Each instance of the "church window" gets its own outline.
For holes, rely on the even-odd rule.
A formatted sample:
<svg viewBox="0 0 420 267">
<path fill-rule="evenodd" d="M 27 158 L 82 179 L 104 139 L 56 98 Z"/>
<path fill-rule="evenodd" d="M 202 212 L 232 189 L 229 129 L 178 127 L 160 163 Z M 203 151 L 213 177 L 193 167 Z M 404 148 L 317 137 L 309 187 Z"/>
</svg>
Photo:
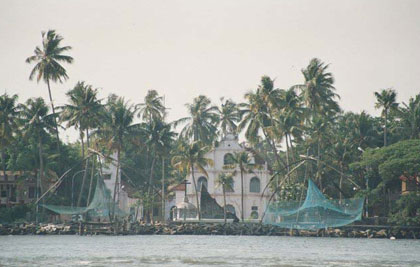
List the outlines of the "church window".
<svg viewBox="0 0 420 267">
<path fill-rule="evenodd" d="M 228 153 L 224 155 L 224 165 L 230 165 L 234 164 L 234 156 L 230 153 Z"/>
<path fill-rule="evenodd" d="M 226 184 L 226 188 L 225 191 L 228 192 L 234 192 L 234 181 L 232 180 L 230 184 Z"/>
<path fill-rule="evenodd" d="M 250 192 L 257 193 L 261 192 L 260 191 L 260 182 L 259 178 L 255 177 L 253 177 L 250 181 Z"/>
</svg>

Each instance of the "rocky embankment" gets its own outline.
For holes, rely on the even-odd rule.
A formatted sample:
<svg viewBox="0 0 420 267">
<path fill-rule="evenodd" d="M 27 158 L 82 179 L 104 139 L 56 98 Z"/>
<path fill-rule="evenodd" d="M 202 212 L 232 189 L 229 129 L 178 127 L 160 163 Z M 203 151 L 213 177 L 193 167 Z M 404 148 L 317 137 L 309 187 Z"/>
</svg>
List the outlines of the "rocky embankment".
<svg viewBox="0 0 420 267">
<path fill-rule="evenodd" d="M 114 227 L 108 224 L 80 224 L 76 223 L 70 224 L 28 224 L 23 223 L 17 224 L 0 225 L 0 235 L 62 235 L 83 234 L 88 235 L 105 234 L 112 235 L 116 234 L 123 235 L 243 235 L 266 236 L 294 236 L 317 237 L 337 237 L 360 238 L 386 238 L 409 239 L 415 239 L 420 238 L 420 227 L 416 228 L 400 227 L 356 226 L 348 226 L 344 227 L 313 231 L 303 230 L 293 230 L 281 228 L 276 226 L 251 223 L 234 223 L 225 225 L 216 223 L 202 223 L 160 224 L 143 224 L 121 225 L 118 227 L 119 231 L 115 231 Z"/>
</svg>

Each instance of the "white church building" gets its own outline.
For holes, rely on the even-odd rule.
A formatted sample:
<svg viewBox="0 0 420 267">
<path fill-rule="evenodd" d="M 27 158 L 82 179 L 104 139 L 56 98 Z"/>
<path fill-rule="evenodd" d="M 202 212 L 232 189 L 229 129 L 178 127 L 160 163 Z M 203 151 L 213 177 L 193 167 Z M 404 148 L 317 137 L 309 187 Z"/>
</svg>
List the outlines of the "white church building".
<svg viewBox="0 0 420 267">
<path fill-rule="evenodd" d="M 188 205 L 192 204 L 197 207 L 195 194 L 198 192 L 200 200 L 201 195 L 200 191 L 202 184 L 206 187 L 209 194 L 222 208 L 224 203 L 222 186 L 217 183 L 218 176 L 222 173 L 234 173 L 233 179 L 233 183 L 226 191 L 226 207 L 229 212 L 236 215 L 241 220 L 241 174 L 238 168 L 235 169 L 227 168 L 227 165 L 231 166 L 228 158 L 239 152 L 248 151 L 251 164 L 255 163 L 258 168 L 254 168 L 252 172 L 244 173 L 244 219 L 250 221 L 259 220 L 262 215 L 271 195 L 271 191 L 269 188 L 262 194 L 271 177 L 268 171 L 266 163 L 256 160 L 255 156 L 243 146 L 239 144 L 237 137 L 231 134 L 227 134 L 219 143 L 219 145 L 206 154 L 207 158 L 212 160 L 213 164 L 205 167 L 208 177 L 203 173 L 196 169 L 194 176 L 197 183 L 197 192 L 193 187 L 194 184 L 191 173 L 186 178 L 188 184 L 181 184 L 172 186 L 165 195 L 171 197 L 166 197 L 165 206 L 165 221 L 174 220 L 174 211 L 177 205 L 184 205 L 185 189 L 189 201 Z M 119 208 L 130 214 L 134 213 L 134 207 L 137 200 L 129 196 L 127 188 L 124 187 L 124 181 L 116 187 L 119 191 L 118 198 Z M 113 161 L 107 163 L 103 162 L 104 183 L 113 196 L 117 171 L 115 160 L 116 156 L 112 155 Z M 141 221 L 142 207 L 135 212 L 141 213 L 136 217 Z M 161 212 L 159 206 L 154 213 L 156 216 L 160 216 Z M 159 217 L 155 218 L 159 221 Z"/>
<path fill-rule="evenodd" d="M 246 148 L 239 144 L 237 137 L 231 134 L 229 134 L 222 139 L 217 147 L 207 153 L 206 157 L 212 160 L 213 164 L 205 167 L 208 177 L 197 169 L 194 174 L 197 184 L 197 190 L 200 200 L 200 189 L 203 184 L 212 198 L 214 198 L 222 208 L 224 203 L 222 186 L 217 183 L 218 176 L 222 173 L 234 173 L 233 182 L 230 189 L 226 191 L 226 207 L 228 211 L 234 214 L 240 219 L 241 217 L 241 174 L 238 168 L 235 169 L 227 168 L 230 164 L 229 159 L 236 153 L 246 151 Z M 243 174 L 244 178 L 244 220 L 256 220 L 260 219 L 271 195 L 271 191 L 267 189 L 262 197 L 262 193 L 271 178 L 267 168 L 267 164 L 263 162 L 258 162 L 259 168 L 254 168 L 251 172 Z M 174 217 L 169 213 L 176 208 L 176 205 L 184 201 L 185 187 L 186 186 L 188 201 L 197 207 L 196 199 L 195 195 L 196 191 L 193 187 L 194 183 L 191 174 L 187 176 L 187 185 L 181 184 L 173 188 L 176 197 L 166 204 L 167 219 Z M 255 163 L 256 159 L 252 153 L 249 153 L 251 163 Z"/>
</svg>

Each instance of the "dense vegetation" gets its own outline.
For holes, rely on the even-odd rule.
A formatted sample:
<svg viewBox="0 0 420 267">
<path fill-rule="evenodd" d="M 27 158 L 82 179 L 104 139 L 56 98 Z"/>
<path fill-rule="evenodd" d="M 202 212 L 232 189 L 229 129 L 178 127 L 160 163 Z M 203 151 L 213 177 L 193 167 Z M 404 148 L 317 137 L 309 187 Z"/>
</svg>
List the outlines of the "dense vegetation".
<svg viewBox="0 0 420 267">
<path fill-rule="evenodd" d="M 154 90 L 148 91 L 143 102 L 135 105 L 122 97 L 111 95 L 103 102 L 98 97 L 99 90 L 84 82 L 79 82 L 67 92 L 68 104 L 57 108 L 53 104 L 51 82 L 63 82 L 68 78 L 65 68 L 59 63 L 72 63 L 73 58 L 62 54 L 71 50 L 71 46 L 60 46 L 63 38 L 52 30 L 42 34 L 42 46 L 35 49 L 35 54 L 27 59 L 28 63 L 36 62 L 30 77 L 46 83 L 50 98 L 51 110 L 42 98 L 32 98 L 19 104 L 18 95 L 0 95 L 0 133 L 1 165 L 3 170 L 18 170 L 37 174 L 39 189 L 38 196 L 48 189 L 43 186 L 46 180 L 54 176 L 59 177 L 69 169 L 73 169 L 66 175 L 74 179 L 73 188 L 71 179 L 64 179 L 62 185 L 46 197 L 45 201 L 67 205 L 86 206 L 92 197 L 93 173 L 100 165 L 92 153 L 96 151 L 108 156 L 115 154 L 117 165 L 121 166 L 122 180 L 134 188 L 142 203 L 151 203 L 158 200 L 162 176 L 172 177 L 165 180 L 164 187 L 182 180 L 190 172 L 212 163 L 202 157 L 206 151 L 217 145 L 220 138 L 229 133 L 245 137 L 247 143 L 256 156 L 266 161 L 273 176 L 270 186 L 279 199 L 299 199 L 304 192 L 305 183 L 308 178 L 312 178 L 327 197 L 334 198 L 349 198 L 359 195 L 368 196 L 370 215 L 389 216 L 401 223 L 418 223 L 418 198 L 414 193 L 397 200 L 393 196 L 401 191 L 400 175 L 418 176 L 420 160 L 420 94 L 410 98 L 408 103 L 397 103 L 397 93 L 391 89 L 378 90 L 375 94 L 377 102 L 372 104 L 381 110 L 381 117 L 373 117 L 365 112 L 357 113 L 343 111 L 337 102 L 339 98 L 335 90 L 333 74 L 328 71 L 328 66 L 319 59 L 313 59 L 302 70 L 302 83 L 285 89 L 278 88 L 270 77 L 263 75 L 259 86 L 246 94 L 242 103 L 236 103 L 229 99 L 223 99 L 220 106 L 215 106 L 207 96 L 199 95 L 187 106 L 188 116 L 172 122 L 167 121 L 167 111 L 161 96 Z M 58 133 L 62 127 L 74 127 L 79 133 L 80 139 L 77 143 L 65 144 L 60 141 Z M 220 184 L 226 185 L 226 177 L 219 177 Z M 238 154 L 237 164 L 243 163 Z M 2 214 L 11 214 L 5 208 Z M 71 193 L 77 191 L 77 198 Z"/>
</svg>

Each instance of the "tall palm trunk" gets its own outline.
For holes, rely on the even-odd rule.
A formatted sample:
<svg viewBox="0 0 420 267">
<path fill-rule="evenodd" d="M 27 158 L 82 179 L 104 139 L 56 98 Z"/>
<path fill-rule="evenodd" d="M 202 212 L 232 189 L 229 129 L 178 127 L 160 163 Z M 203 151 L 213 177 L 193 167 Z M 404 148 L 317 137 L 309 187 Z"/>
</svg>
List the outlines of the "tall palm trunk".
<svg viewBox="0 0 420 267">
<path fill-rule="evenodd" d="M 223 195 L 224 207 L 223 206 L 224 214 L 224 222 L 226 225 L 227 220 L 226 205 L 226 196 L 225 183 L 222 184 Z"/>
<path fill-rule="evenodd" d="M 1 151 L 2 165 L 3 171 L 3 175 L 6 179 L 7 176 L 6 171 L 6 161 L 5 163 L 6 158 L 4 146 L 3 147 Z M 9 192 L 7 190 L 6 200 L 8 204 L 9 202 Z"/>
<path fill-rule="evenodd" d="M 81 204 L 81 202 L 82 196 L 84 191 L 86 180 L 88 173 L 89 158 L 87 158 L 85 164 L 85 169 L 82 180 L 81 190 L 79 194 L 77 205 L 79 208 Z M 88 149 L 89 147 L 89 142 L 88 129 L 86 129 L 86 143 Z"/>
<path fill-rule="evenodd" d="M 343 162 L 340 162 L 340 176 L 339 187 L 340 189 L 339 198 L 341 204 L 343 196 L 342 191 L 343 175 Z"/>
<path fill-rule="evenodd" d="M 117 205 L 116 201 L 117 193 L 117 189 L 119 192 L 119 178 L 120 160 L 120 147 L 118 147 L 117 150 L 117 163 L 116 178 L 114 186 L 113 200 L 112 213 L 112 217 L 114 221 L 116 217 L 115 213 L 115 209 Z"/>
<path fill-rule="evenodd" d="M 153 180 L 154 170 L 156 159 L 156 153 L 154 153 L 154 154 L 151 166 L 150 174 L 149 178 L 148 191 L 149 195 L 151 198 L 151 206 L 149 209 L 149 215 L 151 222 L 155 221 L 153 220 L 154 214 L 153 215 L 154 205 L 154 194 L 152 184 Z"/>
<path fill-rule="evenodd" d="M 90 202 L 91 194 L 93 185 L 93 181 L 94 173 L 95 164 L 94 160 L 92 160 L 91 167 L 90 186 L 89 184 L 89 188 L 88 195 L 86 206 L 89 206 Z"/>
<path fill-rule="evenodd" d="M 195 178 L 194 173 L 194 168 L 192 164 L 191 166 L 191 171 L 193 182 L 193 183 L 195 190 L 195 194 L 197 206 L 198 218 L 199 222 L 201 220 L 201 216 L 200 205 L 198 196 L 198 192 Z"/>
<path fill-rule="evenodd" d="M 387 125 L 388 111 L 385 111 L 385 117 L 384 132 L 384 146 L 387 146 Z"/>
<path fill-rule="evenodd" d="M 290 169 L 290 165 L 289 154 L 290 156 L 289 150 L 289 146 L 288 135 L 286 132 L 285 136 L 286 142 L 286 156 L 287 172 L 288 174 L 286 178 L 287 178 L 287 179 L 290 184 L 290 173 L 289 175 Z"/>
<path fill-rule="evenodd" d="M 241 170 L 240 169 L 241 173 L 241 221 L 244 222 L 244 185 L 243 170 L 243 166 L 240 166 Z"/>
<path fill-rule="evenodd" d="M 42 139 L 40 134 L 38 137 L 38 143 L 39 163 L 40 163 L 39 174 L 37 184 L 37 202 L 42 194 L 43 192 L 42 180 L 45 178 L 43 178 L 44 174 L 44 163 L 43 158 L 42 143 Z M 37 211 L 36 217 L 37 219 L 37 224 L 39 221 L 39 203 L 37 203 L 36 211 Z M 44 199 L 42 199 L 42 203 L 44 203 Z"/>
<path fill-rule="evenodd" d="M 59 155 L 60 158 L 60 145 L 59 136 L 57 120 L 55 114 L 55 108 L 54 106 L 51 92 L 49 79 L 47 79 L 47 84 L 49 96 L 50 101 L 52 109 L 52 111 L 54 115 L 54 120 L 56 132 L 57 143 L 57 147 Z"/>
<path fill-rule="evenodd" d="M 317 147 L 317 171 L 316 176 L 319 182 L 320 189 L 322 192 L 323 187 L 322 186 L 321 167 L 320 159 L 321 151 L 321 147 L 320 140 L 318 140 Z"/>
</svg>

